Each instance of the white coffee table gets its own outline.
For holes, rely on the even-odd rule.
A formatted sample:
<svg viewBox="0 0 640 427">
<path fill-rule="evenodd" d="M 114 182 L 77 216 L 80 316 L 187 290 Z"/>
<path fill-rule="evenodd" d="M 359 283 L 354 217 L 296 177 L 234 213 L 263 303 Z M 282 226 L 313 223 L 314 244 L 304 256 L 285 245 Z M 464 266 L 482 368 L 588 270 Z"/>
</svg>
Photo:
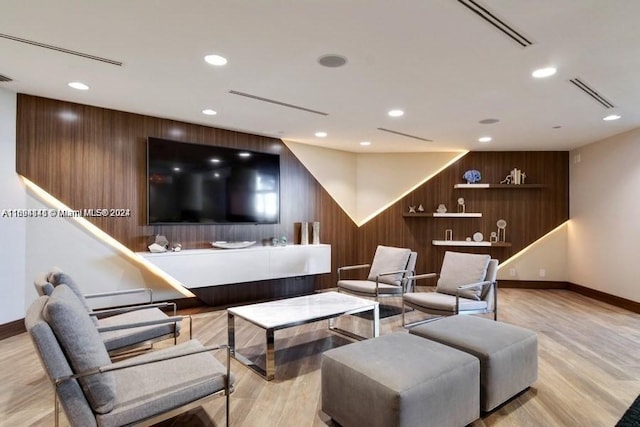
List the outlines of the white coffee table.
<svg viewBox="0 0 640 427">
<path fill-rule="evenodd" d="M 274 332 L 278 330 L 323 320 L 329 320 L 329 329 L 336 331 L 356 339 L 364 339 L 368 338 L 333 327 L 333 319 L 342 315 L 359 313 L 371 310 L 373 314 L 372 337 L 379 337 L 379 303 L 375 301 L 335 292 L 323 292 L 311 295 L 249 305 L 228 308 L 228 339 L 231 355 L 239 361 L 255 371 L 269 381 L 275 377 L 275 347 Z M 235 345 L 235 317 L 241 318 L 265 330 L 266 336 L 266 342 L 265 369 L 260 367 L 237 351 Z"/>
</svg>

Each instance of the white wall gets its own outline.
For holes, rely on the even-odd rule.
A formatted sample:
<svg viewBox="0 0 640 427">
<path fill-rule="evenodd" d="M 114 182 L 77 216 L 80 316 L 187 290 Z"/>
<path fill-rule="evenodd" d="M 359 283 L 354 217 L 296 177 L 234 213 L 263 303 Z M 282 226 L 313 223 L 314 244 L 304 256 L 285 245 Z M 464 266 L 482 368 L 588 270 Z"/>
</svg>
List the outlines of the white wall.
<svg viewBox="0 0 640 427">
<path fill-rule="evenodd" d="M 640 196 L 640 128 L 572 151 L 570 155 L 570 218 L 568 240 L 568 259 L 569 281 L 576 284 L 634 301 L 640 302 Z"/>
<path fill-rule="evenodd" d="M 25 257 L 26 223 L 24 219 L 9 218 L 0 216 L 0 276 L 2 280 L 0 284 L 0 324 L 6 323 L 20 319 L 24 317 L 25 296 Z M 24 186 L 15 171 L 16 125 L 16 94 L 0 88 L 0 211 L 7 209 L 24 209 L 26 205 Z"/>
</svg>

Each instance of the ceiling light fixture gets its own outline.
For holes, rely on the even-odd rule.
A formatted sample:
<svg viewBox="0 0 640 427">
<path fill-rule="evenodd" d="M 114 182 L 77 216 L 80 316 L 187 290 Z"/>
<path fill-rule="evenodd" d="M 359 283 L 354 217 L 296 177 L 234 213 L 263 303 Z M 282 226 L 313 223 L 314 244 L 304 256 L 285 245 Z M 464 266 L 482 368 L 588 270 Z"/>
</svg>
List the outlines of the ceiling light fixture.
<svg viewBox="0 0 640 427">
<path fill-rule="evenodd" d="M 211 157 L 210 162 L 215 163 L 219 163 L 222 161 L 218 158 L 212 158 Z"/>
<path fill-rule="evenodd" d="M 80 90 L 88 90 L 89 88 L 89 86 L 81 82 L 74 81 L 76 82 L 72 82 L 68 83 L 68 86 L 75 89 Z"/>
<path fill-rule="evenodd" d="M 487 143 L 492 141 L 492 137 L 489 136 L 479 137 L 478 141 L 482 143 Z"/>
<path fill-rule="evenodd" d="M 247 152 L 240 152 L 238 155 L 241 157 L 246 158 L 251 156 L 251 154 Z"/>
<path fill-rule="evenodd" d="M 543 78 L 551 76 L 555 74 L 557 70 L 553 67 L 545 67 L 547 68 L 543 68 L 537 69 L 531 73 L 532 77 L 537 78 Z"/>
<path fill-rule="evenodd" d="M 362 146 L 370 146 L 371 144 L 371 142 L 369 141 L 363 141 L 359 143 Z"/>
<path fill-rule="evenodd" d="M 620 115 L 612 114 L 614 115 L 609 115 L 603 118 L 604 121 L 612 121 L 620 119 L 621 117 Z"/>
<path fill-rule="evenodd" d="M 212 55 L 208 55 L 204 57 L 205 61 L 210 64 L 216 66 L 223 66 L 227 64 L 227 59 L 219 55 L 213 54 Z"/>
<path fill-rule="evenodd" d="M 489 118 L 478 121 L 481 124 L 492 124 L 497 123 L 501 120 L 494 118 Z"/>
<path fill-rule="evenodd" d="M 388 112 L 388 115 L 391 117 L 400 117 L 404 115 L 404 111 L 397 109 L 393 109 Z"/>
<path fill-rule="evenodd" d="M 347 63 L 347 58 L 343 56 L 335 54 L 328 54 L 322 56 L 318 59 L 318 63 L 323 66 L 331 68 L 335 68 L 343 66 Z"/>
<path fill-rule="evenodd" d="M 327 137 L 328 133 L 323 131 L 319 131 L 315 133 L 315 136 L 321 138 Z"/>
<path fill-rule="evenodd" d="M 215 115 L 218 113 L 215 110 L 211 109 L 203 109 L 202 112 L 203 114 L 208 115 Z"/>
</svg>

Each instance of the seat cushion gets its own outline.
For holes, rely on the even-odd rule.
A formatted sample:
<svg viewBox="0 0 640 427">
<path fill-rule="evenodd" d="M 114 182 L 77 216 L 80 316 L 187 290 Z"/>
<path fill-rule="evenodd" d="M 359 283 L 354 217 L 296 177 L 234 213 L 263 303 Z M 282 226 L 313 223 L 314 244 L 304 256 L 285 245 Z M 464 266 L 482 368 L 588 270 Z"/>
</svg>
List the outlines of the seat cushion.
<svg viewBox="0 0 640 427">
<path fill-rule="evenodd" d="M 439 312 L 456 313 L 456 297 L 452 295 L 435 292 L 416 292 L 414 293 L 405 293 L 403 297 L 404 302 L 424 311 L 430 310 Z M 482 310 L 487 308 L 486 301 L 464 298 L 460 297 L 459 302 L 461 311 L 468 310 Z"/>
<path fill-rule="evenodd" d="M 179 321 L 177 324 L 173 323 L 131 328 L 104 332 L 100 332 L 100 336 L 106 347 L 107 351 L 123 348 L 167 335 L 173 335 L 175 325 L 177 334 L 180 329 Z M 157 308 L 149 308 L 147 309 L 137 310 L 99 319 L 98 320 L 98 327 L 104 327 L 122 325 L 141 322 L 160 320 L 166 319 L 167 315 Z"/>
<path fill-rule="evenodd" d="M 376 285 L 375 281 L 361 280 L 342 280 L 337 283 L 338 288 L 345 289 L 349 291 L 374 295 L 376 294 Z M 402 287 L 384 283 L 378 283 L 378 294 L 402 294 Z"/>
<path fill-rule="evenodd" d="M 488 265 L 491 258 L 490 255 L 462 253 L 447 251 L 445 254 L 439 279 L 437 283 L 437 292 L 456 295 L 458 286 L 468 285 L 480 282 L 485 280 Z M 460 295 L 466 298 L 479 300 L 482 291 L 482 287 L 475 288 L 461 291 Z"/>
<path fill-rule="evenodd" d="M 111 363 L 108 353 L 96 328 L 82 304 L 68 286 L 61 284 L 56 287 L 46 304 L 44 310 L 44 317 L 50 325 L 69 360 L 76 374 L 107 365 Z M 79 380 L 90 404 L 94 411 L 98 413 L 105 413 L 111 411 L 114 406 L 116 391 L 116 379 L 112 373 L 100 373 L 80 378 Z"/>
<path fill-rule="evenodd" d="M 129 369 L 113 371 L 117 384 L 118 394 L 113 410 L 107 414 L 99 415 L 97 419 L 100 426 L 107 427 L 126 425 L 178 407 L 224 389 L 226 372 L 225 366 L 217 360 L 211 352 L 205 352 L 174 359 L 142 365 Z M 114 366 L 153 359 L 160 356 L 183 354 L 187 351 L 201 349 L 202 345 L 196 340 L 168 348 L 152 352 L 114 364 Z M 230 381 L 231 386 L 234 381 L 233 376 Z"/>
<path fill-rule="evenodd" d="M 367 280 L 375 282 L 377 276 L 383 273 L 398 271 L 406 269 L 411 251 L 410 249 L 385 246 L 379 245 L 376 250 Z M 405 274 L 402 273 L 379 277 L 378 282 L 399 286 Z"/>
</svg>

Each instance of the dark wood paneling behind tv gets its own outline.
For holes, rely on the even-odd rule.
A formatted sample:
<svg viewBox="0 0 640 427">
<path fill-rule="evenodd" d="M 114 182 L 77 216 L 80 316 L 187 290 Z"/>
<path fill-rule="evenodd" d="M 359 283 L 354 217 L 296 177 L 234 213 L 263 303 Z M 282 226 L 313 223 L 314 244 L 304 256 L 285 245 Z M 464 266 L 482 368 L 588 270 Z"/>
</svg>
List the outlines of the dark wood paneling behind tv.
<svg viewBox="0 0 640 427">
<path fill-rule="evenodd" d="M 61 101 L 19 94 L 17 122 L 17 171 L 74 209 L 93 208 L 129 208 L 133 212 L 130 218 L 89 218 L 93 223 L 134 251 L 145 250 L 151 235 L 158 233 L 189 248 L 206 248 L 211 240 L 262 240 L 284 235 L 294 238 L 294 224 L 301 221 L 320 220 L 322 242 L 332 244 L 332 268 L 370 261 L 377 244 L 411 247 L 419 253 L 418 272 L 438 271 L 445 248 L 432 246 L 430 240 L 443 238 L 444 229 L 453 227 L 456 237 L 463 237 L 481 230 L 487 237 L 499 217 L 508 220 L 507 237 L 513 244 L 508 248 L 456 248 L 470 252 L 489 252 L 502 261 L 568 219 L 568 152 L 472 152 L 405 197 L 360 228 L 356 226 L 288 148 L 278 139 Z M 145 226 L 146 164 L 145 142 L 147 135 L 187 142 L 225 146 L 281 154 L 281 223 L 277 225 L 187 225 Z M 202 298 L 211 304 L 220 305 L 252 300 L 293 295 L 335 286 L 336 273 L 315 277 L 210 288 Z M 545 188 L 520 191 L 504 190 L 454 190 L 453 185 L 460 182 L 465 170 L 473 168 L 482 171 L 484 182 L 498 183 L 514 166 L 526 172 L 530 183 L 546 184 Z M 401 215 L 409 206 L 421 203 L 430 211 L 443 202 L 453 211 L 457 197 L 465 197 L 468 211 L 481 211 L 484 217 L 479 219 L 405 218 Z"/>
</svg>

